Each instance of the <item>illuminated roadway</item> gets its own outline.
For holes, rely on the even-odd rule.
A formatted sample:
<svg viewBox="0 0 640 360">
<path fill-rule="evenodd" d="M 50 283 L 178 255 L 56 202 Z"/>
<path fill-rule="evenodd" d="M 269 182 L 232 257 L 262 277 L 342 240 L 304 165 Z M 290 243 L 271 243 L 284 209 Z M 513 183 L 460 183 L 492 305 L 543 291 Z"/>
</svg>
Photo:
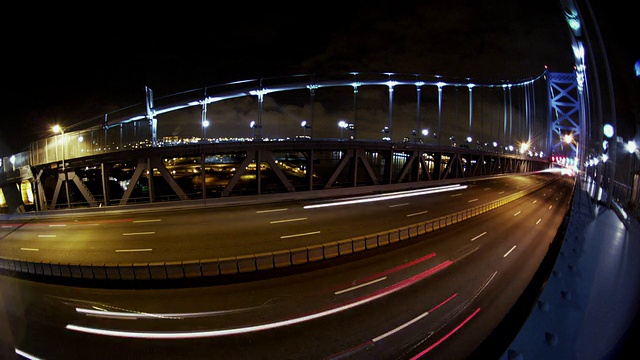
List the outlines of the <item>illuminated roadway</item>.
<svg viewBox="0 0 640 360">
<path fill-rule="evenodd" d="M 342 240 L 389 230 L 436 218 L 502 198 L 543 182 L 543 175 L 497 177 L 490 180 L 474 181 L 449 191 L 418 196 L 410 196 L 365 203 L 317 208 L 308 208 L 313 205 L 324 204 L 329 200 L 283 202 L 255 205 L 147 211 L 84 214 L 62 217 L 42 217 L 25 220 L 3 221 L 0 230 L 0 253 L 3 257 L 47 262 L 53 259 L 62 263 L 129 263 L 191 260 L 235 256 L 301 247 Z"/>
<path fill-rule="evenodd" d="M 574 179 L 558 176 L 558 180 L 532 194 L 481 215 L 412 240 L 336 259 L 284 269 L 275 276 L 252 281 L 220 282 L 210 286 L 174 289 L 124 290 L 60 286 L 0 276 L 0 322 L 11 326 L 0 331 L 0 337 L 8 339 L 1 349 L 45 359 L 90 358 L 207 358 L 243 359 L 408 358 L 420 354 L 425 358 L 458 359 L 468 357 L 506 314 L 526 287 L 547 251 L 569 206 Z M 105 230 L 78 230 L 115 236 L 110 240 L 95 241 L 94 246 L 112 250 L 107 256 L 160 256 L 156 250 L 171 246 L 171 233 L 133 244 L 113 235 L 123 231 L 163 233 L 181 223 L 183 230 L 196 215 L 220 220 L 200 231 L 190 230 L 197 236 L 172 243 L 173 257 L 218 256 L 224 252 L 255 252 L 256 246 L 271 250 L 281 241 L 283 248 L 318 243 L 310 235 L 297 238 L 280 238 L 294 232 L 321 231 L 323 242 L 417 221 L 410 215 L 427 211 L 426 216 L 437 217 L 468 207 L 475 202 L 488 201 L 533 185 L 532 176 L 515 176 L 477 182 L 464 190 L 419 197 L 315 209 L 302 209 L 303 203 L 271 204 L 262 208 L 234 208 L 158 213 L 140 220 L 162 219 L 158 222 L 134 223 L 139 218 L 125 215 L 110 217 Z M 219 248 L 203 252 L 208 247 L 202 233 L 223 225 L 243 232 L 259 243 L 243 249 L 241 240 L 219 241 Z M 154 247 L 143 254 L 115 253 L 122 245 Z M 52 218 L 26 231 L 34 235 L 56 222 Z M 79 246 L 67 245 L 69 256 L 82 256 Z M 270 222 L 298 218 L 304 213 L 308 219 L 274 224 Z M 69 231 L 68 227 L 54 226 L 57 236 Z M 45 240 L 35 240 L 27 246 L 43 246 Z M 220 237 L 235 231 L 218 229 Z M 2 239 L 3 252 L 12 248 L 5 243 Z M 287 211 L 256 212 L 283 208 Z M 238 224 L 229 220 L 243 216 Z M 63 254 L 61 248 L 50 254 Z"/>
</svg>

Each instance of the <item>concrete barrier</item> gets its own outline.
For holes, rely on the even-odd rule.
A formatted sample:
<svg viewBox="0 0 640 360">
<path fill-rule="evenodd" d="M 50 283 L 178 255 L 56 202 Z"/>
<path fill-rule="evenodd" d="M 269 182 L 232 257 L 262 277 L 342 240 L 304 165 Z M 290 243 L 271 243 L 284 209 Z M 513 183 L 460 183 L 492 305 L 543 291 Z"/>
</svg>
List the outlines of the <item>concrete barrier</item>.
<svg viewBox="0 0 640 360">
<path fill-rule="evenodd" d="M 188 261 L 183 261 L 182 263 L 182 267 L 184 272 L 184 276 L 187 278 L 199 278 L 203 276 L 200 264 L 200 260 L 190 260 Z"/>
<path fill-rule="evenodd" d="M 327 259 L 334 258 L 340 255 L 339 252 L 339 248 L 337 240 L 336 242 L 332 242 L 323 244 L 324 252 L 324 258 Z"/>
<path fill-rule="evenodd" d="M 360 237 L 352 238 L 351 240 L 352 244 L 352 248 L 354 253 L 363 251 L 367 249 L 366 244 L 366 237 L 362 236 Z"/>
<path fill-rule="evenodd" d="M 385 231 L 386 232 L 380 232 L 374 235 L 377 237 L 377 241 L 379 246 L 385 246 L 390 244 L 389 236 L 389 232 Z"/>
<path fill-rule="evenodd" d="M 291 255 L 291 263 L 294 265 L 298 265 L 303 264 L 308 262 L 308 254 L 306 246 L 301 248 L 290 249 Z"/>
<path fill-rule="evenodd" d="M 257 270 L 256 267 L 255 256 L 253 255 L 242 255 L 244 256 L 240 256 L 236 257 L 237 264 L 239 273 L 243 273 L 252 272 Z"/>
<path fill-rule="evenodd" d="M 215 259 L 209 259 L 201 260 L 200 262 L 201 272 L 202 270 L 202 275 L 206 277 L 213 276 L 218 276 L 220 275 L 220 271 L 218 259 L 217 258 Z"/>
<path fill-rule="evenodd" d="M 340 256 L 351 254 L 353 253 L 353 243 L 351 239 L 346 239 L 348 240 L 342 240 L 337 242 L 338 244 L 338 251 Z"/>
<path fill-rule="evenodd" d="M 165 265 L 166 272 L 168 280 L 169 279 L 182 279 L 185 277 L 184 274 L 184 270 L 182 266 L 182 262 L 180 261 L 173 261 L 171 262 L 166 262 Z"/>
<path fill-rule="evenodd" d="M 27 262 L 28 273 L 36 275 L 36 263 L 32 262 Z"/>
<path fill-rule="evenodd" d="M 50 263 L 50 265 L 52 276 L 60 277 L 62 276 L 60 268 L 60 266 L 58 263 L 54 264 Z"/>
<path fill-rule="evenodd" d="M 324 260 L 324 249 L 323 245 L 313 245 L 315 246 L 311 246 L 307 247 L 308 259 L 311 262 L 319 261 Z"/>
<path fill-rule="evenodd" d="M 366 249 L 371 249 L 376 248 L 379 246 L 378 243 L 378 239 L 376 235 L 370 235 L 366 237 L 365 238 L 365 245 Z"/>
<path fill-rule="evenodd" d="M 152 262 L 148 264 L 148 266 L 149 271 L 151 280 L 164 280 L 168 279 L 167 273 L 166 271 L 165 262 Z"/>
<path fill-rule="evenodd" d="M 28 273 L 29 271 L 28 266 L 28 262 L 27 262 L 23 260 L 17 260 L 18 265 L 17 267 L 18 271 L 24 273 Z"/>
<path fill-rule="evenodd" d="M 104 264 L 91 264 L 94 277 L 94 279 L 99 280 L 107 280 L 107 275 L 106 270 L 104 266 Z"/>
<path fill-rule="evenodd" d="M 120 271 L 119 267 L 117 263 L 112 263 L 108 264 L 105 264 L 105 268 L 107 273 L 107 278 L 110 280 L 121 280 Z"/>
<path fill-rule="evenodd" d="M 236 274 L 238 273 L 238 268 L 237 264 L 236 257 L 224 257 L 226 258 L 222 258 L 218 259 L 218 263 L 221 275 Z"/>
<path fill-rule="evenodd" d="M 276 251 L 272 253 L 273 255 L 274 267 L 277 268 L 287 267 L 292 265 L 291 260 L 291 254 L 289 250 L 279 250 L 281 251 Z"/>
<path fill-rule="evenodd" d="M 120 273 L 120 279 L 123 280 L 135 280 L 135 276 L 133 266 L 133 264 L 119 264 L 118 266 Z"/>
<path fill-rule="evenodd" d="M 273 269 L 274 267 L 273 254 L 270 252 L 266 252 L 268 253 L 263 253 L 255 254 L 255 258 L 256 266 L 257 270 L 266 270 Z"/>
<path fill-rule="evenodd" d="M 71 269 L 70 268 L 68 263 L 60 263 L 60 268 L 61 276 L 64 277 L 68 277 L 68 278 L 72 277 Z"/>
<path fill-rule="evenodd" d="M 135 280 L 151 280 L 151 275 L 149 265 L 149 263 L 132 263 L 132 268 Z"/>
<path fill-rule="evenodd" d="M 95 279 L 94 273 L 92 265 L 84 265 L 80 264 L 80 270 L 83 278 L 86 279 Z"/>
<path fill-rule="evenodd" d="M 388 233 L 390 243 L 395 243 L 400 241 L 401 240 L 400 236 L 399 229 L 396 229 L 389 231 L 389 235 Z"/>
</svg>

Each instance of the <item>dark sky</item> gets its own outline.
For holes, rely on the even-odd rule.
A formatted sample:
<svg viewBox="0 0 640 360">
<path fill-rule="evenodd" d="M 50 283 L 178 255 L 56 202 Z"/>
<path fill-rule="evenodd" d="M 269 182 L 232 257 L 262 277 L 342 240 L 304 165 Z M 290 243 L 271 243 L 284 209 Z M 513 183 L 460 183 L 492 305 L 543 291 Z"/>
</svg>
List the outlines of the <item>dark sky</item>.
<svg viewBox="0 0 640 360">
<path fill-rule="evenodd" d="M 473 1 L 450 0 L 446 1 L 359 1 L 323 1 L 301 5 L 269 2 L 227 2 L 224 7 L 172 3 L 164 9 L 160 4 L 143 11 L 115 6 L 91 9 L 25 9 L 16 25 L 2 25 L 3 41 L 2 111 L 0 115 L 0 152 L 3 156 L 25 150 L 29 143 L 48 134 L 53 123 L 61 123 L 67 126 L 144 100 L 144 86 L 152 88 L 156 97 L 236 80 L 306 73 L 388 72 L 434 74 L 482 80 L 516 80 L 539 75 L 547 64 L 552 71 L 571 72 L 573 66 L 568 29 L 565 24 L 559 2 L 554 0 L 522 1 L 493 0 Z M 620 60 L 611 62 L 616 68 L 632 70 L 619 53 Z M 623 31 L 617 26 L 610 33 Z M 602 21 L 601 27 L 613 25 Z"/>
</svg>

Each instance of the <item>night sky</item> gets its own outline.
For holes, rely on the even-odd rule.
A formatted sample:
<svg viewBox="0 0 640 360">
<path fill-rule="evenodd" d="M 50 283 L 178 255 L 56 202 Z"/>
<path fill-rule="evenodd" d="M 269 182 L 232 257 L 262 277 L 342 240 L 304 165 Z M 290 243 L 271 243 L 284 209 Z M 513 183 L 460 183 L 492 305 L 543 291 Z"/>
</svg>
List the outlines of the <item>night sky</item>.
<svg viewBox="0 0 640 360">
<path fill-rule="evenodd" d="M 173 4 L 166 8 L 156 6 L 142 11 L 113 6 L 95 9 L 24 9 L 16 25 L 3 25 L 2 111 L 0 115 L 0 155 L 5 156 L 22 151 L 33 141 L 48 135 L 52 124 L 60 123 L 66 126 L 144 101 L 144 86 L 152 88 L 156 97 L 231 81 L 307 73 L 387 72 L 433 74 L 490 81 L 523 79 L 539 75 L 547 64 L 551 71 L 569 72 L 573 70 L 570 36 L 558 0 L 524 1 L 487 0 L 479 1 L 374 1 L 325 1 L 306 4 L 298 8 L 286 4 L 231 2 L 222 7 Z M 608 48 L 612 70 L 633 91 L 626 91 L 619 107 L 629 122 L 638 117 L 638 81 L 633 76 L 633 64 L 640 56 L 637 49 L 619 48 L 612 39 Z M 633 12 L 601 11 L 600 27 L 605 38 L 618 39 L 633 26 L 620 17 L 632 18 Z M 606 1 L 591 1 L 595 9 L 606 6 Z"/>
</svg>

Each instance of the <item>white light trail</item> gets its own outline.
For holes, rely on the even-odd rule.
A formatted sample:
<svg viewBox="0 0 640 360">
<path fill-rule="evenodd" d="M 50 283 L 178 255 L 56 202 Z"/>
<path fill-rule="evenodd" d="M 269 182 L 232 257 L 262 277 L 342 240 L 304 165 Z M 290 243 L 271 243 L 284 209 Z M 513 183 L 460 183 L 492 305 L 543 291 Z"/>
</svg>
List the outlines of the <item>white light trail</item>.
<svg viewBox="0 0 640 360">
<path fill-rule="evenodd" d="M 32 360 L 41 360 L 41 359 L 23 351 L 16 348 L 14 348 L 16 354 L 21 356 L 27 359 Z"/>
<path fill-rule="evenodd" d="M 149 232 L 143 232 L 127 233 L 123 233 L 124 236 L 144 235 L 152 235 L 156 233 L 153 231 Z"/>
<path fill-rule="evenodd" d="M 374 293 L 373 295 L 365 297 L 357 301 L 323 311 L 296 318 L 257 325 L 217 330 L 205 330 L 174 332 L 158 332 L 136 331 L 109 330 L 69 324 L 65 328 L 69 330 L 99 335 L 132 338 L 155 339 L 186 339 L 225 336 L 267 330 L 296 324 L 324 317 L 354 308 L 367 303 L 371 302 L 405 288 L 436 273 L 453 263 L 449 261 L 446 261 L 424 272 Z"/>
<path fill-rule="evenodd" d="M 414 190 L 382 195 L 375 195 L 340 201 L 319 204 L 307 205 L 302 208 L 309 209 L 345 205 L 390 200 L 413 196 L 427 195 L 430 194 L 451 191 L 455 191 L 467 188 L 467 185 L 456 184 L 458 185 L 450 185 L 434 188 Z"/>
<path fill-rule="evenodd" d="M 154 249 L 148 248 L 142 248 L 140 249 L 121 249 L 115 250 L 116 253 L 121 252 L 144 252 L 151 251 Z"/>
</svg>

